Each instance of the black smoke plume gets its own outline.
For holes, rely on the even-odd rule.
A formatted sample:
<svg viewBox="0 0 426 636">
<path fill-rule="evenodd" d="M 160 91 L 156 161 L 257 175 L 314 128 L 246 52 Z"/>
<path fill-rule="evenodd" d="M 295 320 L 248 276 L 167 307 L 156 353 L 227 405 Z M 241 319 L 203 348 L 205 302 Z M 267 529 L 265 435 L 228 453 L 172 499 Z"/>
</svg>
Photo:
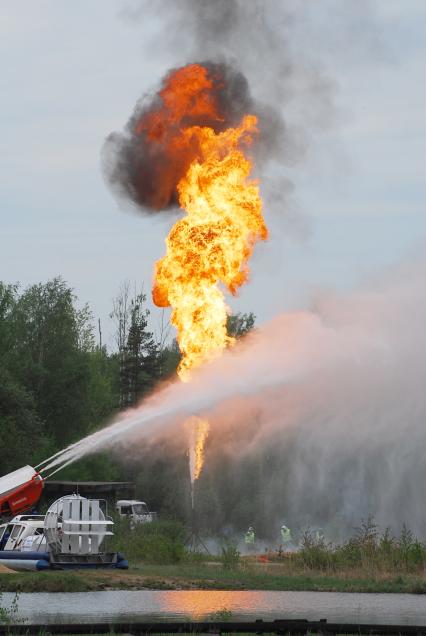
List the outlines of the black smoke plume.
<svg viewBox="0 0 426 636">
<path fill-rule="evenodd" d="M 184 148 L 178 153 L 170 153 L 167 141 L 178 136 L 182 127 L 201 126 L 208 126 L 218 133 L 229 127 L 238 125 L 245 114 L 258 114 L 259 120 L 260 137 L 266 132 L 273 118 L 270 111 L 256 106 L 250 94 L 248 83 L 244 75 L 230 64 L 224 63 L 202 62 L 201 66 L 207 69 L 208 75 L 212 80 L 213 86 L 209 92 L 217 105 L 218 117 L 186 114 L 167 129 L 159 131 L 158 138 L 153 142 L 146 130 L 139 124 L 164 109 L 163 99 L 159 93 L 150 98 L 140 99 L 123 132 L 112 132 L 106 140 L 103 154 L 105 175 L 110 185 L 118 195 L 128 198 L 144 211 L 160 210 L 177 205 L 177 184 L 187 170 L 194 157 L 195 148 Z M 169 79 L 178 69 L 171 69 L 163 79 L 161 88 L 165 87 Z"/>
</svg>

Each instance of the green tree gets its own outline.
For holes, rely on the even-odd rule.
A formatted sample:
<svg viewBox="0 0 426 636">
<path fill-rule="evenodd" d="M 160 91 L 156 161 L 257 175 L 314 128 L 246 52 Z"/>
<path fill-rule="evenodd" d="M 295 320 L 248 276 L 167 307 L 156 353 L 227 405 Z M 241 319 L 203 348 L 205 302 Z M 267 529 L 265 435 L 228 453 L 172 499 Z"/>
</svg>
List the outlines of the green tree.
<svg viewBox="0 0 426 636">
<path fill-rule="evenodd" d="M 39 418 L 36 412 L 34 403 L 30 395 L 15 382 L 7 370 L 0 367 L 0 434 L 1 442 L 0 465 L 0 476 L 25 464 L 40 461 L 53 450 L 53 444 L 45 432 L 43 423 Z"/>
<path fill-rule="evenodd" d="M 34 285 L 25 290 L 17 300 L 14 310 L 14 329 L 13 356 L 10 367 L 14 376 L 33 397 L 39 418 L 45 422 L 47 431 L 59 446 L 66 444 L 84 434 L 90 427 L 90 411 L 89 400 L 90 370 L 87 358 L 92 342 L 90 338 L 90 312 L 86 306 L 81 310 L 76 309 L 75 304 L 76 299 L 71 288 L 60 278 L 56 278 L 46 283 Z"/>
<path fill-rule="evenodd" d="M 228 335 L 237 338 L 239 338 L 243 336 L 253 329 L 255 323 L 256 317 L 252 312 L 248 313 L 239 313 L 229 315 L 227 321 L 227 329 Z"/>
<path fill-rule="evenodd" d="M 18 288 L 17 285 L 8 285 L 0 281 L 0 363 L 2 367 L 6 367 L 12 350 L 13 350 L 13 334 L 14 322 L 13 317 L 16 304 Z"/>
<path fill-rule="evenodd" d="M 113 300 L 113 308 L 110 317 L 115 324 L 115 339 L 117 352 L 114 357 L 118 363 L 117 383 L 118 395 L 118 401 L 117 406 L 124 408 L 127 404 L 127 396 L 125 393 L 125 387 L 121 380 L 124 375 L 124 370 L 126 359 L 126 350 L 129 332 L 131 313 L 131 306 L 130 285 L 130 281 L 124 281 L 120 287 L 117 295 Z"/>
<path fill-rule="evenodd" d="M 115 412 L 117 411 L 118 402 L 119 398 L 118 393 L 118 376 L 119 368 L 117 362 L 117 358 L 109 355 L 105 349 L 94 348 L 93 350 L 86 352 L 86 362 L 88 366 L 88 399 L 90 427 L 92 429 L 96 428 Z"/>
<path fill-rule="evenodd" d="M 175 374 L 178 366 L 181 359 L 181 355 L 178 344 L 176 339 L 173 339 L 171 343 L 163 346 L 159 353 L 159 375 L 161 379 L 167 378 Z"/>
<path fill-rule="evenodd" d="M 153 337 L 152 332 L 148 331 L 148 322 L 149 310 L 144 307 L 146 300 L 145 294 L 139 293 L 130 301 L 130 321 L 123 366 L 121 372 L 122 393 L 126 405 L 133 405 L 148 392 L 152 389 L 159 376 L 160 368 L 160 360 L 158 347 Z"/>
</svg>

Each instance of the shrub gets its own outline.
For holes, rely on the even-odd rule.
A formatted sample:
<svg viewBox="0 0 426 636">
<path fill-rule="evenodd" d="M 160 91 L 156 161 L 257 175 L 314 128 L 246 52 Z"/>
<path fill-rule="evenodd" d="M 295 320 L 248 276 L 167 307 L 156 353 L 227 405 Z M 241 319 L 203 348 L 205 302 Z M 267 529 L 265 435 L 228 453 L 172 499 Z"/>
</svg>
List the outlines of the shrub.
<svg viewBox="0 0 426 636">
<path fill-rule="evenodd" d="M 185 528 L 180 522 L 164 520 L 141 524 L 131 527 L 127 520 L 121 520 L 115 525 L 116 533 L 114 548 L 119 551 L 123 552 L 128 559 L 141 560 L 152 563 L 161 564 L 170 564 L 180 562 L 185 554 L 184 542 L 185 538 Z"/>
<path fill-rule="evenodd" d="M 221 550 L 222 554 L 221 559 L 222 563 L 222 567 L 227 570 L 234 570 L 238 568 L 240 564 L 240 553 L 237 548 L 236 544 L 229 542 L 222 546 Z"/>
<path fill-rule="evenodd" d="M 426 563 L 426 545 L 418 540 L 404 524 L 399 538 L 393 537 L 389 527 L 380 535 L 375 521 L 371 517 L 361 523 L 354 536 L 341 545 L 334 546 L 325 543 L 323 539 L 315 539 L 308 530 L 302 537 L 301 548 L 296 558 L 305 568 L 321 570 L 327 569 L 340 570 L 347 568 L 360 568 L 370 571 L 374 570 L 412 572 L 422 570 Z"/>
<path fill-rule="evenodd" d="M 328 569 L 332 566 L 333 556 L 332 544 L 327 544 L 323 536 L 316 538 L 308 528 L 303 534 L 300 544 L 299 558 L 300 558 L 304 567 L 311 569 L 319 569 L 321 570 Z"/>
</svg>

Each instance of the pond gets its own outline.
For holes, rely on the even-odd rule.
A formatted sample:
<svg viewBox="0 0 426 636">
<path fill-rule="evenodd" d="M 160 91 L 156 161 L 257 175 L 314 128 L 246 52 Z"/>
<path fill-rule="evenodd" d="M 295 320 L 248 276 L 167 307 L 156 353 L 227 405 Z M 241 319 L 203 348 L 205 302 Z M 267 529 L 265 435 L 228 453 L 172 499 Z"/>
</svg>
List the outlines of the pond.
<svg viewBox="0 0 426 636">
<path fill-rule="evenodd" d="M 324 618 L 332 622 L 426 625 L 426 600 L 424 596 L 405 594 L 369 594 L 347 593 L 257 591 L 112 591 L 81 593 L 21 593 L 18 601 L 19 617 L 30 623 L 64 623 L 175 620 L 221 620 L 221 615 L 227 614 L 231 620 L 250 620 L 299 619 L 318 620 Z M 5 607 L 12 602 L 14 595 L 4 593 L 2 603 Z"/>
</svg>

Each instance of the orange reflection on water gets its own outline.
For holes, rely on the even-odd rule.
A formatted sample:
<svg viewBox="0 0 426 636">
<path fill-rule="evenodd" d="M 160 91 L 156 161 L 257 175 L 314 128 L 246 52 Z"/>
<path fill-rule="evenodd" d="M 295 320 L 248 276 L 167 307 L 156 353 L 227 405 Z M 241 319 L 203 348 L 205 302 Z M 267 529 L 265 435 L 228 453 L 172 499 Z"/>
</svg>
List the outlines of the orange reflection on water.
<svg viewBox="0 0 426 636">
<path fill-rule="evenodd" d="M 268 608 L 271 603 L 267 593 L 255 591 L 219 591 L 191 590 L 187 591 L 179 590 L 176 594 L 169 592 L 165 593 L 161 601 L 165 612 L 173 614 L 178 612 L 186 615 L 193 620 L 200 620 L 204 619 L 221 620 L 220 613 L 231 612 L 235 615 L 239 613 L 245 613 Z"/>
</svg>

